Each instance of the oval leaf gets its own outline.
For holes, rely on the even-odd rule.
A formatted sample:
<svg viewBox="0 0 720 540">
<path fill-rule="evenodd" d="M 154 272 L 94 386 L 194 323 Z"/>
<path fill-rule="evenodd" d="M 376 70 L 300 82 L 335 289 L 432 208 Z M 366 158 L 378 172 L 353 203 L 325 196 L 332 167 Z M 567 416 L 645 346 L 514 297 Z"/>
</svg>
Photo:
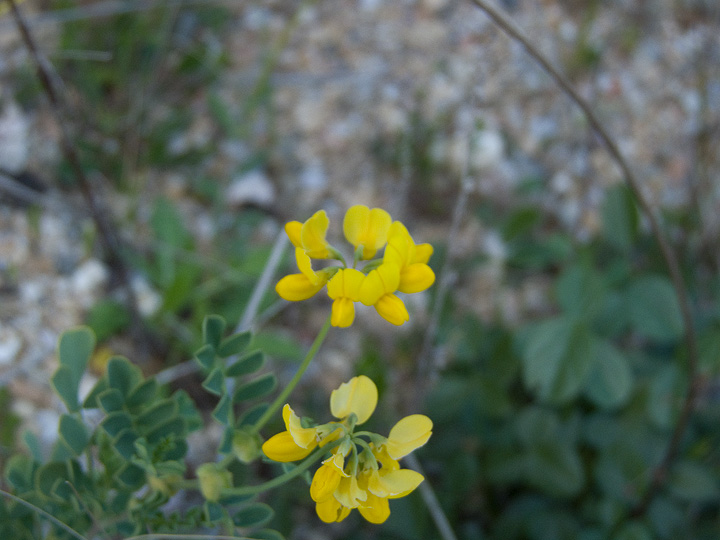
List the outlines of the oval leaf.
<svg viewBox="0 0 720 540">
<path fill-rule="evenodd" d="M 233 401 L 237 403 L 238 402 L 258 398 L 268 394 L 274 390 L 277 382 L 275 377 L 272 373 L 268 373 L 254 380 L 239 386 L 234 394 Z"/>
<path fill-rule="evenodd" d="M 589 400 L 599 407 L 606 409 L 616 408 L 624 404 L 630 396 L 633 386 L 633 375 L 626 357 L 608 342 L 598 340 L 594 345 L 594 359 L 585 384 L 585 394 Z"/>
<path fill-rule="evenodd" d="M 263 503 L 253 503 L 241 509 L 233 515 L 233 520 L 234 524 L 239 527 L 249 528 L 262 526 L 272 519 L 274 512 L 271 507 Z"/>
<path fill-rule="evenodd" d="M 626 292 L 626 299 L 630 320 L 637 332 L 647 338 L 662 341 L 675 341 L 683 335 L 683 321 L 676 294 L 669 280 L 660 276 L 646 276 L 633 281 Z"/>
</svg>

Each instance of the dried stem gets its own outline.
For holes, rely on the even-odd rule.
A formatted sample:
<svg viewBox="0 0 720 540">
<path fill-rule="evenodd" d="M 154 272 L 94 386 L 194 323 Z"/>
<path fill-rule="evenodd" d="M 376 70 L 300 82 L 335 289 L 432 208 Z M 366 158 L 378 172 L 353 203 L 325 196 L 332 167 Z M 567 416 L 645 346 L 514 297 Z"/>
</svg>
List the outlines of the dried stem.
<svg viewBox="0 0 720 540">
<path fill-rule="evenodd" d="M 614 140 L 597 117 L 588 103 L 579 95 L 570 82 L 529 40 L 504 11 L 484 0 L 471 0 L 474 4 L 485 12 L 495 24 L 513 39 L 522 45 L 525 50 L 550 76 L 555 82 L 582 111 L 590 125 L 620 168 L 627 184 L 633 193 L 641 210 L 646 216 L 650 224 L 652 232 L 659 246 L 677 296 L 682 314 L 687 352 L 687 364 L 689 385 L 687 393 L 664 457 L 654 469 L 649 487 L 640 503 L 634 510 L 634 515 L 644 514 L 655 493 L 662 485 L 679 450 L 680 443 L 685 433 L 694 408 L 698 390 L 698 353 L 697 340 L 686 286 L 682 277 L 678 261 L 663 231 L 656 213 L 643 194 L 638 181 Z"/>
<path fill-rule="evenodd" d="M 65 107 L 52 74 L 52 69 L 38 47 L 25 19 L 14 0 L 6 0 L 22 39 L 32 58 L 37 76 L 49 100 L 52 112 L 60 129 L 60 142 L 63 154 L 67 160 L 75 176 L 81 193 L 97 228 L 104 252 L 111 266 L 116 272 L 121 284 L 125 288 L 133 322 L 133 331 L 147 344 L 153 344 L 148 335 L 140 325 L 141 318 L 137 306 L 137 300 L 130 284 L 129 271 L 122 256 L 123 247 L 109 218 L 109 214 L 100 202 L 83 168 L 65 119 Z"/>
</svg>

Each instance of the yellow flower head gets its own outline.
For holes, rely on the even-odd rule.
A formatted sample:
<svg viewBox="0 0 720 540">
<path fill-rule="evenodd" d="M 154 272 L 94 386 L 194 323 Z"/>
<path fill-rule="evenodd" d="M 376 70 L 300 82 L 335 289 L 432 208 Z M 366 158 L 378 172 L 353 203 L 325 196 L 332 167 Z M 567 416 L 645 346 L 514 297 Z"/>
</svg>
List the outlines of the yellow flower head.
<svg viewBox="0 0 720 540">
<path fill-rule="evenodd" d="M 300 301 L 312 297 L 327 284 L 328 296 L 333 300 L 331 324 L 338 327 L 348 327 L 353 323 L 355 316 L 355 301 L 375 307 L 377 312 L 392 324 L 401 325 L 409 320 L 409 314 L 401 298 L 394 293 L 400 292 L 406 294 L 424 291 L 435 281 L 434 273 L 427 263 L 434 249 L 428 244 L 416 244 L 403 224 L 393 220 L 386 211 L 378 208 L 371 209 L 363 205 L 355 205 L 348 209 L 344 217 L 343 228 L 345 237 L 355 248 L 352 267 L 347 266 L 343 257 L 337 249 L 329 244 L 326 238 L 329 224 L 327 214 L 321 209 L 305 222 L 293 221 L 286 224 L 285 230 L 295 248 L 295 257 L 300 273 L 284 276 L 275 287 L 281 297 L 290 301 Z M 312 259 L 335 259 L 336 265 L 315 271 L 312 266 Z M 384 257 L 371 260 L 361 269 L 355 268 L 360 261 L 371 259 L 384 247 Z M 337 266 L 339 260 L 343 267 Z"/>
<path fill-rule="evenodd" d="M 377 387 L 367 376 L 358 376 L 342 384 L 330 396 L 330 408 L 332 415 L 341 421 L 314 426 L 305 426 L 289 405 L 285 405 L 283 414 L 286 430 L 270 438 L 262 447 L 267 457 L 280 462 L 294 461 L 305 458 L 316 448 L 332 442 L 328 447 L 329 455 L 315 473 L 310 488 L 310 496 L 316 504 L 316 512 L 323 522 L 335 522 L 344 520 L 352 509 L 357 509 L 366 520 L 372 523 L 383 523 L 391 513 L 388 500 L 405 496 L 414 490 L 423 480 L 423 476 L 415 471 L 401 468 L 398 460 L 426 443 L 431 434 L 432 421 L 424 415 L 411 415 L 397 422 L 387 437 L 364 431 L 355 434 L 355 427 L 367 421 L 375 410 L 378 399 Z"/>
</svg>

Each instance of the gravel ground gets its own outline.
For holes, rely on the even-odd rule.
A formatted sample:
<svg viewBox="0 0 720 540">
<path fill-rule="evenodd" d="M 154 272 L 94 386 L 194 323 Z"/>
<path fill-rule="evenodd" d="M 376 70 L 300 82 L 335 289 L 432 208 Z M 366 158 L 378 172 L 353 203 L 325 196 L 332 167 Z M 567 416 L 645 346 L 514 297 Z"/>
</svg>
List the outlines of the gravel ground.
<svg viewBox="0 0 720 540">
<path fill-rule="evenodd" d="M 359 202 L 387 208 L 394 216 L 408 222 L 416 238 L 441 244 L 446 241 L 451 215 L 465 173 L 470 205 L 480 201 L 510 209 L 519 183 L 529 178 L 541 178 L 546 188 L 533 200 L 582 241 L 597 232 L 604 187 L 622 180 L 618 168 L 590 130 L 581 113 L 527 55 L 470 2 L 446 0 L 336 0 L 303 8 L 275 67 L 273 77 L 274 140 L 267 167 L 238 175 L 238 165 L 255 149 L 233 140 L 219 141 L 217 152 L 202 166 L 229 179 L 224 187 L 228 212 L 250 203 L 268 211 L 268 220 L 258 233 L 258 240 L 271 243 L 285 219 L 301 219 L 322 206 L 337 223 L 348 206 Z M 620 0 L 596 9 L 591 1 L 506 0 L 502 3 L 541 51 L 566 72 L 583 97 L 591 103 L 630 162 L 650 200 L 667 207 L 690 207 L 699 214 L 706 239 L 717 238 L 720 227 L 720 175 L 720 9 L 713 0 Z M 110 271 L 89 244 L 92 225 L 79 195 L 57 188 L 52 174 L 60 158 L 58 129 L 45 107 L 26 111 L 14 100 L 10 82 L 30 61 L 7 14 L 0 19 L 0 171 L 11 173 L 28 171 L 41 177 L 48 189 L 28 194 L 42 209 L 31 211 L 8 174 L 0 174 L 0 385 L 10 385 L 17 412 L 40 434 L 55 430 L 59 406 L 47 393 L 47 381 L 55 366 L 54 349 L 59 332 L 82 322 L 88 309 L 108 292 Z M 457 298 L 483 318 L 499 317 L 512 324 L 544 309 L 547 285 L 541 275 L 511 284 L 504 282 L 504 249 L 495 226 L 468 212 L 451 244 L 454 251 L 488 255 L 489 261 L 469 276 Z M 233 3 L 232 31 L 216 45 L 231 59 L 215 90 L 228 103 L 241 103 L 260 70 L 269 44 L 281 39 L 293 16 L 280 1 Z M 143 196 L 134 201 L 100 183 L 102 193 L 127 239 L 143 239 L 153 198 L 161 193 L 175 202 L 186 217 L 201 252 L 215 232 L 210 212 L 187 193 L 190 179 L 178 171 L 144 170 Z M 420 168 L 405 158 L 401 167 L 389 167 L 382 156 L 403 151 L 402 136 L 423 131 L 430 134 L 424 148 L 436 171 L 425 185 L 414 180 Z M 167 143 L 178 152 L 212 141 L 215 131 L 204 94 L 187 104 L 194 118 L 189 130 Z M 27 2 L 34 31 L 52 59 L 62 14 L 45 15 Z M 359 337 L 352 334 L 346 342 L 329 345 L 323 362 L 340 367 L 344 348 L 359 349 Z M 133 280 L 145 314 L 156 308 L 158 297 L 138 275 Z M 270 139 L 266 117 L 256 121 L 258 148 Z M 427 321 L 427 309 L 419 300 L 417 325 Z M 113 3 L 88 3 L 87 9 Z"/>
</svg>

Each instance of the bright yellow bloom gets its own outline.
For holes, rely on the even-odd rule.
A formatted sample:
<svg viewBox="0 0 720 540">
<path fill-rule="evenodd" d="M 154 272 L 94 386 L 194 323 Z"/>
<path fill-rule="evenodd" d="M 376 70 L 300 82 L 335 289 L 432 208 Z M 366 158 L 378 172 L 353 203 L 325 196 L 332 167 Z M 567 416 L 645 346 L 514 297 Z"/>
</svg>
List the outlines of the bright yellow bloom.
<svg viewBox="0 0 720 540">
<path fill-rule="evenodd" d="M 384 254 L 383 263 L 395 263 L 400 268 L 400 277 L 397 290 L 404 293 L 414 293 L 423 291 L 430 287 L 435 281 L 434 271 L 426 264 L 433 252 L 433 247 L 429 244 L 416 245 L 406 228 L 401 222 L 395 221 L 391 226 L 388 235 L 388 245 Z"/>
<path fill-rule="evenodd" d="M 327 214 L 321 209 L 305 222 L 291 221 L 285 225 L 286 232 L 295 248 L 296 261 L 300 272 L 283 277 L 276 286 L 276 290 L 281 297 L 290 301 L 300 301 L 312 297 L 327 284 L 328 296 L 333 300 L 331 318 L 331 325 L 338 327 L 348 327 L 355 321 L 355 302 L 359 301 L 368 306 L 372 305 L 383 318 L 398 326 L 409 320 L 409 315 L 402 299 L 394 293 L 412 293 L 424 291 L 434 283 L 435 275 L 427 263 L 433 252 L 432 246 L 428 244 L 416 244 L 404 225 L 398 221 L 393 222 L 391 216 L 384 210 L 355 204 L 346 211 L 343 223 L 343 229 L 346 239 L 356 248 L 352 268 L 348 267 L 339 251 L 329 244 L 326 239 L 329 223 Z M 342 267 L 332 266 L 316 271 L 312 268 L 312 259 L 330 258 L 342 262 Z M 372 259 L 381 248 L 385 248 L 382 259 L 374 259 L 362 269 L 354 268 L 360 260 Z"/>
<path fill-rule="evenodd" d="M 320 259 L 328 258 L 330 254 L 330 246 L 326 239 L 327 230 L 329 225 L 329 220 L 325 211 L 321 209 L 303 223 L 296 221 L 291 221 L 285 225 L 285 230 L 292 244 L 297 248 L 301 248 L 307 253 L 309 257 Z"/>
<path fill-rule="evenodd" d="M 431 435 L 432 421 L 424 415 L 411 415 L 397 422 L 387 438 L 367 432 L 353 434 L 355 426 L 368 420 L 376 408 L 378 397 L 377 386 L 367 377 L 358 375 L 332 392 L 330 399 L 331 414 L 342 421 L 304 428 L 301 421 L 287 404 L 282 412 L 287 430 L 269 439 L 262 447 L 267 456 L 278 461 L 291 461 L 304 458 L 314 449 L 335 440 L 329 455 L 315 473 L 310 488 L 310 494 L 316 505 L 316 511 L 320 519 L 328 523 L 342 521 L 355 507 L 370 523 L 382 523 L 388 518 L 390 511 L 388 500 L 405 496 L 414 490 L 424 479 L 422 475 L 412 470 L 401 468 L 397 460 L 425 444 Z M 361 438 L 368 437 L 370 441 L 366 441 Z"/>
<path fill-rule="evenodd" d="M 377 251 L 386 244 L 392 220 L 391 216 L 384 210 L 377 208 L 370 209 L 363 205 L 356 205 L 349 208 L 345 215 L 343 223 L 343 229 L 345 237 L 356 249 L 362 246 L 362 260 L 372 259 Z"/>
<path fill-rule="evenodd" d="M 359 301 L 359 293 L 360 287 L 365 277 L 363 273 L 355 269 L 340 269 L 331 280 L 327 284 L 328 292 L 328 296 L 333 299 L 331 325 L 338 327 L 349 327 L 353 322 L 355 313 L 354 302 Z"/>
<path fill-rule="evenodd" d="M 371 271 L 363 282 L 359 292 L 359 298 L 362 303 L 369 306 L 373 305 L 378 313 L 389 322 L 398 326 L 409 320 L 409 315 L 403 301 L 395 294 L 400 284 L 400 267 L 394 262 L 382 263 L 377 269 Z"/>
</svg>

